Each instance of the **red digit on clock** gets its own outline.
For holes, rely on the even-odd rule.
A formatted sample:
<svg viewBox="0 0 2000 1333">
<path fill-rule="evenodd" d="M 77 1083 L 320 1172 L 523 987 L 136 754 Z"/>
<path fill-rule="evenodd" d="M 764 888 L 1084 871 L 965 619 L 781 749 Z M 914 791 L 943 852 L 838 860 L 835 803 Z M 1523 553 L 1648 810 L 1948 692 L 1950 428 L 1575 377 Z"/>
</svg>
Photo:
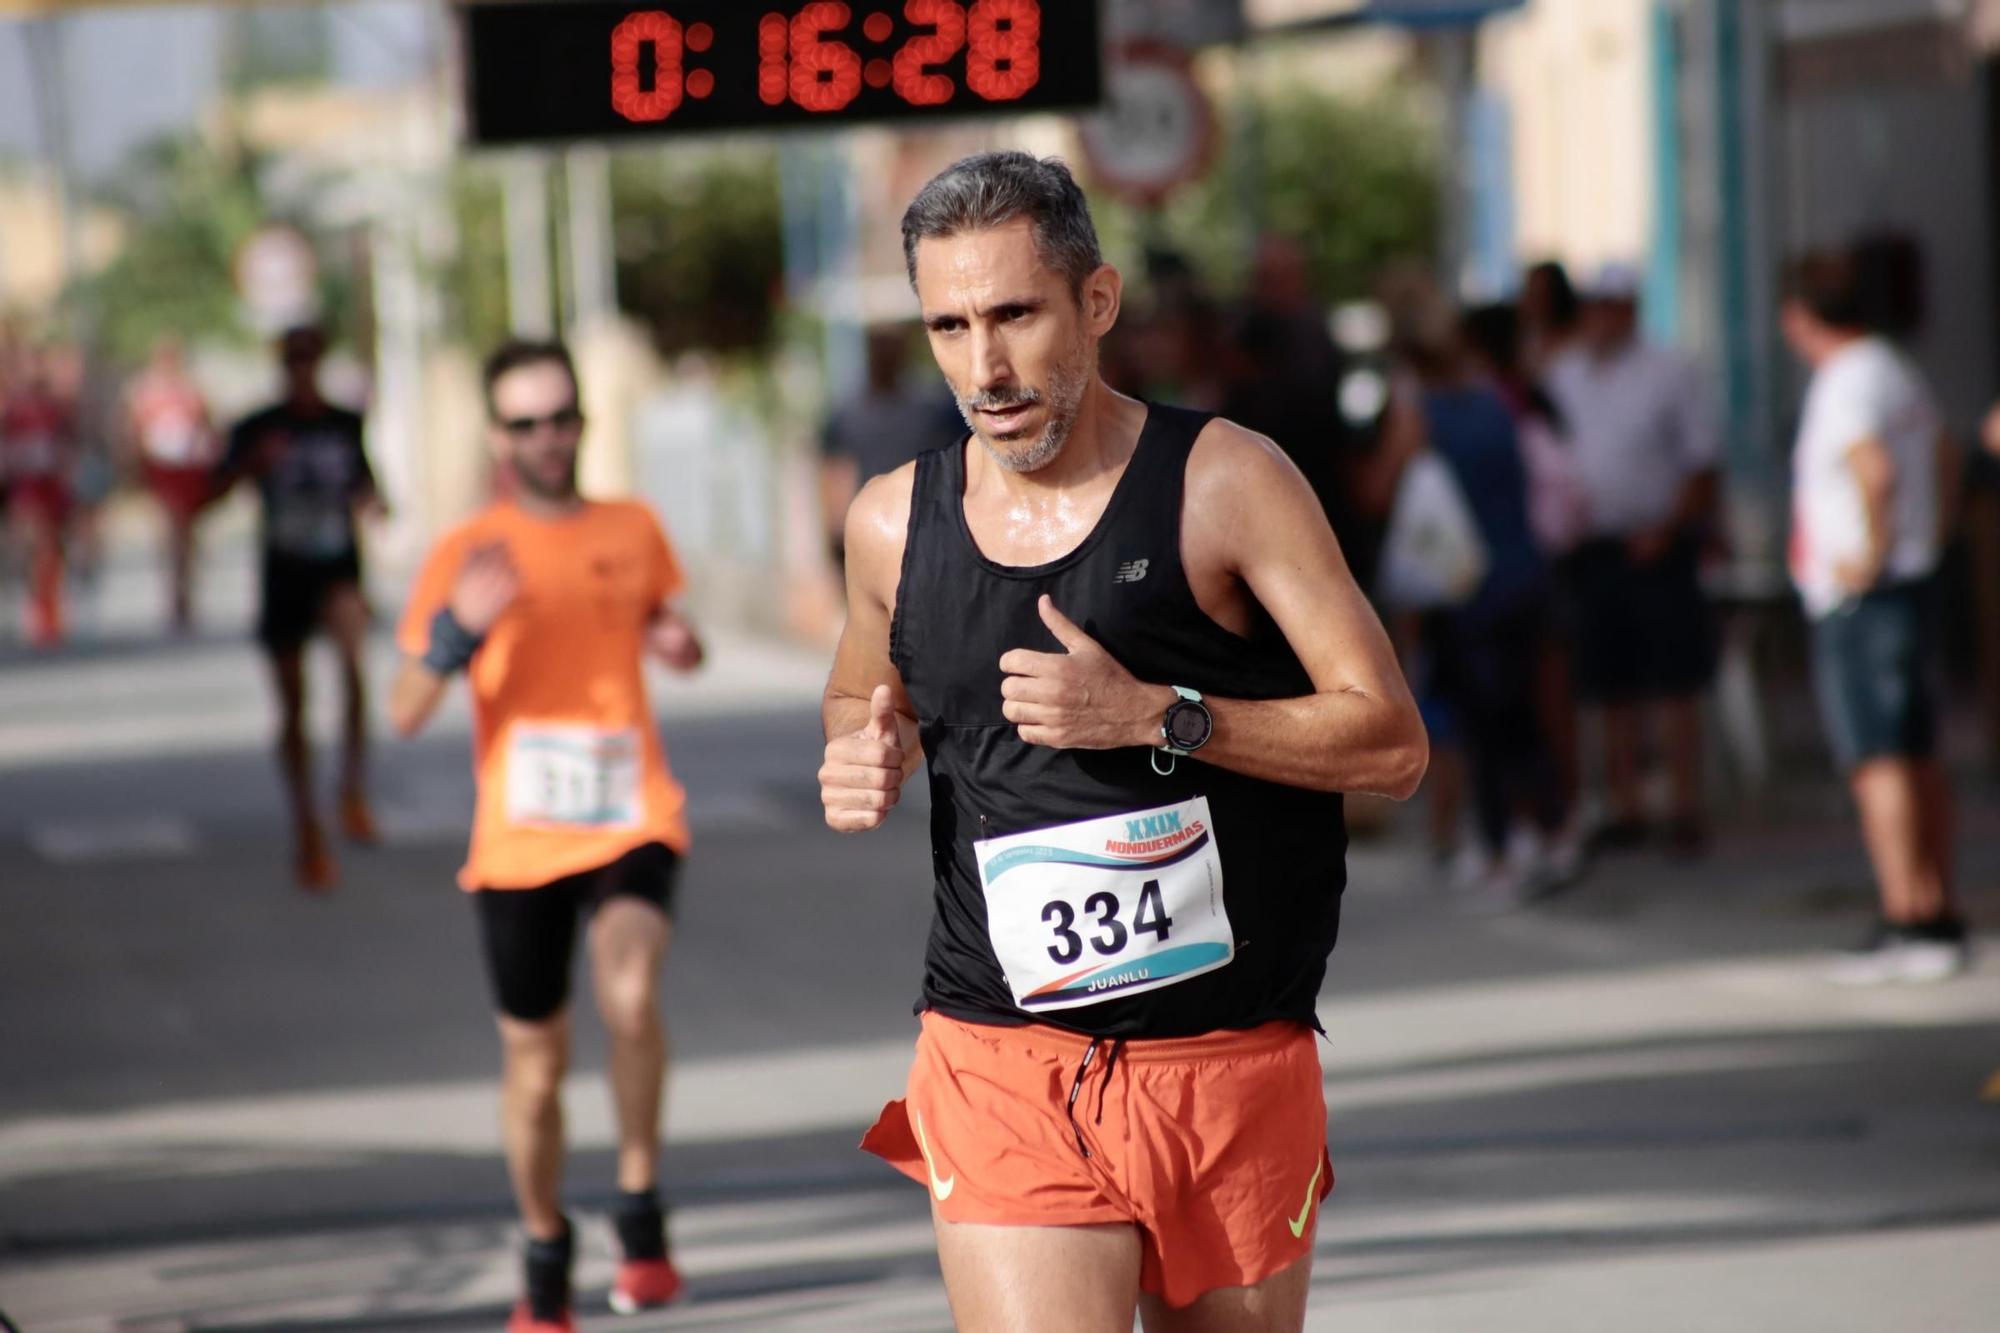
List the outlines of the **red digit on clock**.
<svg viewBox="0 0 2000 1333">
<path fill-rule="evenodd" d="M 957 92 L 954 82 L 943 74 L 930 72 L 929 67 L 950 61 L 965 44 L 966 22 L 964 6 L 956 0 L 907 0 L 905 17 L 910 23 L 936 25 L 934 34 L 911 38 L 894 57 L 894 89 L 903 99 L 915 105 L 936 105 L 948 101 Z"/>
<path fill-rule="evenodd" d="M 1041 7 L 1035 0 L 979 0 L 971 6 L 969 21 L 969 47 L 966 82 L 980 96 L 989 101 L 1010 101 L 1020 98 L 1040 81 Z"/>
<path fill-rule="evenodd" d="M 790 32 L 792 56 L 790 90 L 793 101 L 810 112 L 837 112 L 851 103 L 861 90 L 864 64 L 859 54 L 843 42 L 826 40 L 826 34 L 846 28 L 852 18 L 849 6 L 839 0 L 818 0 L 806 6 L 792 19 Z"/>
<path fill-rule="evenodd" d="M 759 56 L 759 97 L 767 105 L 775 106 L 783 104 L 788 95 L 789 74 L 788 63 L 790 23 L 782 13 L 768 13 L 760 20 L 758 32 Z"/>
<path fill-rule="evenodd" d="M 612 90 L 613 108 L 626 119 L 637 122 L 655 122 L 667 119 L 682 103 L 684 91 L 684 42 L 682 25 L 663 11 L 643 11 L 630 14 L 611 32 Z M 649 42 L 653 48 L 653 89 L 643 92 L 640 71 L 642 50 Z"/>
</svg>

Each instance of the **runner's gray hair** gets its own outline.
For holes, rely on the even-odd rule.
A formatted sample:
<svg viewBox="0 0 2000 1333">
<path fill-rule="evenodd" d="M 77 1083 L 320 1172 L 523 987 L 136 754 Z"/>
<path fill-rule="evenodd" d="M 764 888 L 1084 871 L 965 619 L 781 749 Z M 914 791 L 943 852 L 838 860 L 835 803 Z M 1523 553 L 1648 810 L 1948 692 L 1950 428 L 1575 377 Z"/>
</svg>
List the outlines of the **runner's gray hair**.
<svg viewBox="0 0 2000 1333">
<path fill-rule="evenodd" d="M 1038 159 L 1020 151 L 979 153 L 956 162 L 926 184 L 907 209 L 901 226 L 909 281 L 915 286 L 918 242 L 998 227 L 1023 217 L 1030 218 L 1040 259 L 1067 279 L 1074 294 L 1080 294 L 1084 281 L 1104 263 L 1086 198 L 1065 164 L 1057 158 Z"/>
</svg>

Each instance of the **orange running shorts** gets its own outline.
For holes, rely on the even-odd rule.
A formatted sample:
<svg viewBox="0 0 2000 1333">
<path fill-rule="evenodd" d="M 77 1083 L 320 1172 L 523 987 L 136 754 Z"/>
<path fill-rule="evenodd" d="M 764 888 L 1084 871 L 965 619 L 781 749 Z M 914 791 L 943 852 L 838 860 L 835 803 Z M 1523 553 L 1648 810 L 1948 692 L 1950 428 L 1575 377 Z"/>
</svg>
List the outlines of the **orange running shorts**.
<svg viewBox="0 0 2000 1333">
<path fill-rule="evenodd" d="M 1258 1284 L 1312 1252 L 1319 1203 L 1332 1188 L 1322 1076 L 1311 1029 L 1288 1021 L 1182 1039 L 1096 1040 L 1043 1025 L 1008 1027 L 969 1024 L 926 1012 L 905 1099 L 890 1103 L 861 1145 L 932 1191 L 935 1213 L 949 1222 L 1033 1226 L 1133 1224 L 1142 1241 L 1141 1288 L 1180 1308 L 1212 1290 Z"/>
</svg>

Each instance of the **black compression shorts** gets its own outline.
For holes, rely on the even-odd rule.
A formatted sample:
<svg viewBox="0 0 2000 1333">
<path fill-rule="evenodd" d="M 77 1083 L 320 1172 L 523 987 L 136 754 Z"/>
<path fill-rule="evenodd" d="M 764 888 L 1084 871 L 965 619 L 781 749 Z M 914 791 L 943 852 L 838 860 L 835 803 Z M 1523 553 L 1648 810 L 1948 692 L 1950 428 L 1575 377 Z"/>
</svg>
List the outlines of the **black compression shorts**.
<svg viewBox="0 0 2000 1333">
<path fill-rule="evenodd" d="M 579 920 L 595 911 L 613 897 L 628 896 L 645 901 L 670 915 L 681 860 L 675 852 L 661 843 L 650 843 L 634 849 L 607 865 L 530 889 L 480 889 L 471 895 L 479 919 L 484 953 L 495 1004 L 503 1014 L 526 1022 L 551 1018 L 568 1000 L 572 957 Z"/>
<path fill-rule="evenodd" d="M 328 597 L 338 589 L 360 586 L 362 575 L 359 553 L 353 552 L 327 559 L 305 559 L 267 552 L 262 567 L 262 603 L 256 636 L 268 652 L 275 654 L 299 650 L 321 626 Z"/>
</svg>

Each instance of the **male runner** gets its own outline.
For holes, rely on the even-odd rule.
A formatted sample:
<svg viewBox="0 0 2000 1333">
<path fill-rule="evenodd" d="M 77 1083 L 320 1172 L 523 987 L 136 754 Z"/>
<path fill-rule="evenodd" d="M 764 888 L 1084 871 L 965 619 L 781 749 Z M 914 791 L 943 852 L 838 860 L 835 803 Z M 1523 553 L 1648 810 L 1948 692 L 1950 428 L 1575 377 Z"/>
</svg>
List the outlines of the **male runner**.
<svg viewBox="0 0 2000 1333">
<path fill-rule="evenodd" d="M 27 627 L 29 641 L 39 648 L 52 648 L 61 643 L 66 629 L 64 612 L 65 550 L 75 508 L 76 410 L 74 400 L 60 389 L 50 350 L 38 347 L 24 356 L 21 383 L 12 387 L 0 409 L 0 474 L 7 478 L 7 506 L 0 518 L 15 525 L 28 576 Z"/>
<path fill-rule="evenodd" d="M 332 889 L 338 873 L 318 815 L 306 718 L 305 646 L 317 630 L 326 630 L 340 654 L 345 688 L 345 718 L 339 804 L 343 831 L 356 843 L 371 844 L 377 837 L 366 797 L 367 710 L 364 653 L 370 615 L 363 596 L 358 516 L 383 511 L 363 444 L 362 416 L 329 403 L 321 395 L 317 376 L 327 343 L 317 327 L 299 327 L 285 333 L 277 344 L 284 385 L 281 399 L 236 424 L 215 475 L 212 498 L 219 498 L 245 477 L 255 478 L 262 506 L 262 604 L 256 635 L 271 665 L 280 707 L 280 763 L 292 811 L 298 881 L 310 892 Z"/>
<path fill-rule="evenodd" d="M 682 1288 L 666 1249 L 665 1220 L 655 1192 L 666 1043 L 658 992 L 677 868 L 688 847 L 684 791 L 670 775 L 647 700 L 642 664 L 648 652 L 676 670 L 692 671 L 704 656 L 696 631 L 674 605 L 685 578 L 659 523 L 641 503 L 587 501 L 576 490 L 577 455 L 584 424 L 571 357 L 561 344 L 512 342 L 492 354 L 484 372 L 492 452 L 514 482 L 512 494 L 446 535 L 430 553 L 409 600 L 398 638 L 407 657 L 391 692 L 392 723 L 406 737 L 423 728 L 456 672 L 466 668 L 473 693 L 478 804 L 468 860 L 460 876 L 479 920 L 503 1048 L 502 1119 L 507 1160 L 526 1235 L 526 1294 L 509 1323 L 510 1333 L 553 1333 L 570 1328 L 571 1227 L 559 1204 L 563 1144 L 560 1090 L 569 1054 L 568 985 L 578 918 L 588 916 L 587 946 L 598 1008 L 610 1036 L 610 1079 L 619 1125 L 617 1233 L 623 1255 L 610 1301 L 621 1313 L 667 1304 Z"/>
<path fill-rule="evenodd" d="M 1085 199 L 1061 163 L 1002 152 L 967 158 L 928 183 L 904 215 L 904 248 L 933 350 L 973 434 L 869 484 L 848 516 L 850 614 L 824 700 L 823 800 L 831 827 L 856 832 L 880 825 L 921 756 L 930 764 L 935 902 L 908 1098 L 888 1107 L 864 1144 L 931 1189 L 942 1270 L 961 1330 L 1130 1330 L 1136 1306 L 1151 1329 L 1299 1329 L 1304 1315 L 1316 1205 L 1331 1186 L 1314 1010 L 1345 884 L 1341 791 L 1410 795 L 1426 766 L 1427 740 L 1385 634 L 1351 577 L 1314 493 L 1274 444 L 1222 419 L 1118 396 L 1097 377 L 1098 346 L 1120 314 L 1121 275 L 1103 262 Z"/>
</svg>

